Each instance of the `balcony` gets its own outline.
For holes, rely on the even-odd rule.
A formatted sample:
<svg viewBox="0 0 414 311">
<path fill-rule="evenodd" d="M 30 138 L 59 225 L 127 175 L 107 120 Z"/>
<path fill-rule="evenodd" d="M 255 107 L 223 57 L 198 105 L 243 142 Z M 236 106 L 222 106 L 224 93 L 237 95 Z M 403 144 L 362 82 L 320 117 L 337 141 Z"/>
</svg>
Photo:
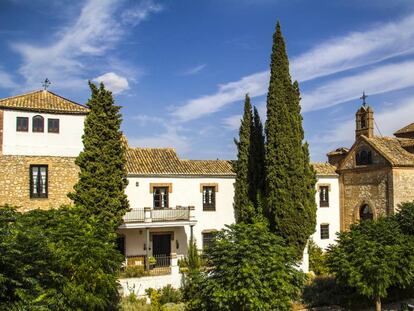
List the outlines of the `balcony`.
<svg viewBox="0 0 414 311">
<path fill-rule="evenodd" d="M 148 207 L 132 209 L 123 216 L 124 223 L 122 227 L 130 227 L 127 225 L 140 224 L 144 224 L 147 226 L 153 223 L 163 223 L 167 224 L 174 223 L 181 223 L 186 224 L 195 223 L 194 212 L 194 206 L 178 206 L 174 208 L 158 208 L 154 209 Z"/>
</svg>

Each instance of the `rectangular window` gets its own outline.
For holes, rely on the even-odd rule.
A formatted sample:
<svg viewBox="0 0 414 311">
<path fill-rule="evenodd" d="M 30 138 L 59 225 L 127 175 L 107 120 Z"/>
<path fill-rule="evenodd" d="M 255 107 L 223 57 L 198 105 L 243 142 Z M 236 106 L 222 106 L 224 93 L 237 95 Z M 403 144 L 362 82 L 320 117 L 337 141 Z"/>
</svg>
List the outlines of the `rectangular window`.
<svg viewBox="0 0 414 311">
<path fill-rule="evenodd" d="M 320 227 L 320 235 L 321 239 L 329 239 L 329 224 L 321 224 Z"/>
<path fill-rule="evenodd" d="M 48 194 L 48 166 L 46 165 L 31 165 L 30 168 L 30 197 L 33 198 L 47 198 Z"/>
<path fill-rule="evenodd" d="M 51 133 L 59 133 L 59 119 L 48 119 L 48 132 Z"/>
<path fill-rule="evenodd" d="M 29 121 L 28 117 L 17 117 L 16 122 L 16 130 L 22 132 L 28 132 L 28 123 Z"/>
<path fill-rule="evenodd" d="M 320 202 L 320 207 L 329 207 L 329 186 L 320 186 L 319 190 Z"/>
<path fill-rule="evenodd" d="M 202 234 L 203 246 L 203 250 L 204 250 L 212 245 L 214 238 L 215 232 L 203 232 Z"/>
<path fill-rule="evenodd" d="M 169 191 L 168 187 L 154 187 L 153 192 L 153 196 L 154 202 L 153 200 L 154 206 L 154 208 L 167 208 L 169 204 L 168 199 L 168 195 Z"/>
<path fill-rule="evenodd" d="M 215 187 L 211 186 L 203 186 L 203 210 L 206 211 L 215 211 Z"/>
</svg>

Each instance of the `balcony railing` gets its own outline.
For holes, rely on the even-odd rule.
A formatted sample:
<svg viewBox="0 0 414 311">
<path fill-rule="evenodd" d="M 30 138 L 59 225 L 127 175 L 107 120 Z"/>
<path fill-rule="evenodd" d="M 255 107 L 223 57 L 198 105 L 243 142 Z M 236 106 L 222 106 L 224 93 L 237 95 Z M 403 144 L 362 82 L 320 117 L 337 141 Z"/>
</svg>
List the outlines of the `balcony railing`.
<svg viewBox="0 0 414 311">
<path fill-rule="evenodd" d="M 146 207 L 139 209 L 133 209 L 125 214 L 123 218 L 125 223 L 142 222 L 160 222 L 183 221 L 189 221 L 194 219 L 193 213 L 194 211 L 194 206 L 181 207 L 183 206 L 178 206 L 174 208 L 166 208 L 154 209 Z"/>
</svg>

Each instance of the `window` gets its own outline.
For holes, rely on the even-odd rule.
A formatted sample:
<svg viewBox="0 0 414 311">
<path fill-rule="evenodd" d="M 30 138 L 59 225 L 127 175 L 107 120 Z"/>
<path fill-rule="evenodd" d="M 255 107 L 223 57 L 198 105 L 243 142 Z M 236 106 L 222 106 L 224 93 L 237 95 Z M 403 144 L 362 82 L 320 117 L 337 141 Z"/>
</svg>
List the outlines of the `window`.
<svg viewBox="0 0 414 311">
<path fill-rule="evenodd" d="M 366 116 L 364 115 L 362 115 L 360 121 L 361 119 L 360 125 L 361 123 L 361 129 L 365 129 L 366 127 Z"/>
<path fill-rule="evenodd" d="M 204 232 L 202 233 L 203 245 L 203 250 L 204 250 L 212 245 L 213 241 L 214 241 L 214 237 L 215 233 L 214 231 L 210 232 Z"/>
<path fill-rule="evenodd" d="M 320 236 L 322 240 L 325 239 L 329 239 L 329 224 L 321 224 L 320 227 Z"/>
<path fill-rule="evenodd" d="M 59 119 L 48 119 L 48 132 L 51 133 L 59 133 Z"/>
<path fill-rule="evenodd" d="M 369 151 L 362 149 L 364 150 L 359 151 L 356 156 L 356 165 L 367 165 L 372 164 L 372 156 L 371 151 Z"/>
<path fill-rule="evenodd" d="M 360 220 L 363 221 L 369 220 L 373 220 L 373 213 L 369 205 L 367 204 L 363 204 L 360 209 Z"/>
<path fill-rule="evenodd" d="M 206 211 L 215 211 L 215 187 L 211 186 L 203 186 L 203 210 Z"/>
<path fill-rule="evenodd" d="M 168 187 L 154 187 L 153 192 L 154 204 L 154 208 L 167 208 L 169 204 L 168 201 L 168 195 L 169 191 Z"/>
<path fill-rule="evenodd" d="M 33 198 L 47 198 L 48 194 L 48 166 L 46 165 L 31 165 L 30 168 L 30 197 Z"/>
<path fill-rule="evenodd" d="M 320 203 L 320 207 L 329 207 L 329 186 L 320 186 L 319 189 Z"/>
<path fill-rule="evenodd" d="M 28 117 L 17 117 L 16 122 L 16 130 L 19 131 L 24 132 L 28 132 Z"/>
<path fill-rule="evenodd" d="M 44 118 L 42 116 L 38 115 L 36 116 L 34 116 L 32 122 L 32 131 L 35 132 L 44 132 Z"/>
</svg>

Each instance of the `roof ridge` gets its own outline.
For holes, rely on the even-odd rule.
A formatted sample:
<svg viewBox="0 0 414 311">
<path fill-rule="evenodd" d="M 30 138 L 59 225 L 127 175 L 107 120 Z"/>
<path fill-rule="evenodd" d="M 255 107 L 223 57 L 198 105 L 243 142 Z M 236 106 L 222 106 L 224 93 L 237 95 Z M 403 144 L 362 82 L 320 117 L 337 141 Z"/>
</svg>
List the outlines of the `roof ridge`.
<svg viewBox="0 0 414 311">
<path fill-rule="evenodd" d="M 29 95 L 43 91 L 44 90 L 35 90 L 37 91 L 32 91 L 25 93 L 17 95 L 5 97 L 6 98 L 2 98 L 1 97 L 0 102 L 3 101 L 11 99 L 18 98 L 20 97 Z"/>
</svg>

